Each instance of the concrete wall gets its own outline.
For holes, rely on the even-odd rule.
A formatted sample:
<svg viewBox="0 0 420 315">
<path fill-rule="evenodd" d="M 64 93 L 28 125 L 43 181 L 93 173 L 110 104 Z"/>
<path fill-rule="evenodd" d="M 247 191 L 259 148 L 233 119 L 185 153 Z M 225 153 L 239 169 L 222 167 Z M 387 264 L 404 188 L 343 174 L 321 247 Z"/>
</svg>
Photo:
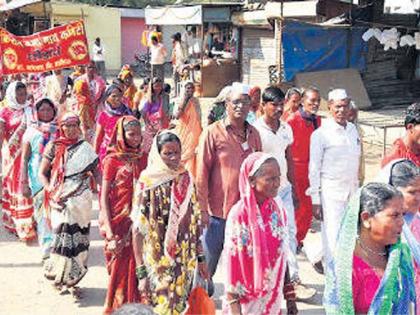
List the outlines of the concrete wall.
<svg viewBox="0 0 420 315">
<path fill-rule="evenodd" d="M 113 8 L 95 6 L 91 6 L 84 4 L 72 3 L 52 2 L 52 24 L 61 24 L 84 18 L 87 37 L 91 52 L 91 48 L 96 37 L 100 37 L 105 49 L 105 61 L 107 70 L 119 70 L 121 66 L 121 17 L 119 9 Z"/>
<path fill-rule="evenodd" d="M 134 54 L 137 53 L 146 51 L 146 47 L 141 44 L 141 38 L 142 34 L 146 27 L 144 18 L 133 18 L 121 17 L 121 46 L 122 62 L 123 64 L 130 63 L 134 62 Z"/>
</svg>

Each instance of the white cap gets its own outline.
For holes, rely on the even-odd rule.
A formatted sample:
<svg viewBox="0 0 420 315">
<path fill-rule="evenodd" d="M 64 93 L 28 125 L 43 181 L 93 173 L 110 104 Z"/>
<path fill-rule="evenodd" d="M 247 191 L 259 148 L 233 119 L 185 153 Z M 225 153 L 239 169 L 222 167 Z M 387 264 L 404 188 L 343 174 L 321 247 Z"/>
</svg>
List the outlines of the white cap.
<svg viewBox="0 0 420 315">
<path fill-rule="evenodd" d="M 331 91 L 330 91 L 328 95 L 328 101 L 336 101 L 341 100 L 348 99 L 348 96 L 346 90 L 342 89 L 335 89 Z"/>
<path fill-rule="evenodd" d="M 235 82 L 233 83 L 232 84 L 232 88 L 231 92 L 233 93 L 240 94 L 245 94 L 249 95 L 251 88 L 250 86 L 239 82 Z"/>
</svg>

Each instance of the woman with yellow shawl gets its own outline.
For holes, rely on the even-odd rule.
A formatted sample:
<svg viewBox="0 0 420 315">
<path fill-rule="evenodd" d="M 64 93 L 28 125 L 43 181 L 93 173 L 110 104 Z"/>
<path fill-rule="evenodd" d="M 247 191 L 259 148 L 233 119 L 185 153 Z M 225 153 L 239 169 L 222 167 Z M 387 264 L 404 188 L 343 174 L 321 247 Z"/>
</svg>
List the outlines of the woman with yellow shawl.
<svg viewBox="0 0 420 315">
<path fill-rule="evenodd" d="M 196 150 L 202 130 L 201 123 L 201 113 L 199 101 L 194 95 L 194 90 L 195 88 L 193 82 L 189 81 L 185 84 L 183 94 L 176 106 L 174 111 L 175 125 L 175 131 L 180 139 L 183 146 L 183 149 L 181 157 L 181 161 L 185 167 L 195 178 L 196 174 Z"/>
<path fill-rule="evenodd" d="M 156 314 L 182 314 L 185 309 L 192 285 L 194 272 L 197 265 L 201 277 L 208 278 L 204 254 L 200 239 L 202 230 L 201 221 L 201 211 L 197 201 L 194 187 L 190 173 L 183 168 L 181 161 L 181 141 L 173 132 L 164 131 L 155 136 L 149 157 L 147 167 L 141 174 L 135 189 L 132 214 L 133 228 L 133 248 L 136 261 L 136 272 L 139 283 L 139 292 L 143 293 L 142 303 L 151 303 Z"/>
<path fill-rule="evenodd" d="M 137 92 L 137 89 L 134 83 L 134 75 L 132 70 L 128 64 L 127 64 L 122 67 L 122 68 L 118 76 L 124 83 L 125 87 L 124 97 L 126 102 L 125 102 L 132 111 L 137 109 L 134 104 L 134 99 Z"/>
</svg>

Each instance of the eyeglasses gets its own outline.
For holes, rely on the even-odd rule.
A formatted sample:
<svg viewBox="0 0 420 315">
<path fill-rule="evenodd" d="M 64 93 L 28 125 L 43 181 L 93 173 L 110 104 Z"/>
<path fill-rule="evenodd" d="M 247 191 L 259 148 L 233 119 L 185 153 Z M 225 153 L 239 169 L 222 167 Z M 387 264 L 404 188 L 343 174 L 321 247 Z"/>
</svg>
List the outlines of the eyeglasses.
<svg viewBox="0 0 420 315">
<path fill-rule="evenodd" d="M 250 100 L 237 99 L 235 100 L 231 100 L 230 102 L 234 107 L 238 107 L 240 105 L 245 106 L 249 106 L 251 104 Z"/>
</svg>

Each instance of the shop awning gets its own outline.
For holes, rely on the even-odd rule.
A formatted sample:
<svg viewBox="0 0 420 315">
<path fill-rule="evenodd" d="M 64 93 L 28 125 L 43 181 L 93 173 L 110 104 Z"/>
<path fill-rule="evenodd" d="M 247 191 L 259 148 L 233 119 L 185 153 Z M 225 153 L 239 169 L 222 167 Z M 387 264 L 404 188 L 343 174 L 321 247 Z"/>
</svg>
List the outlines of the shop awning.
<svg viewBox="0 0 420 315">
<path fill-rule="evenodd" d="M 6 3 L 5 1 L 0 1 L 0 12 L 2 12 L 17 9 L 25 6 L 34 4 L 42 2 L 44 0 L 13 0 Z"/>
<path fill-rule="evenodd" d="M 154 8 L 145 8 L 145 16 L 146 24 L 151 25 L 201 25 L 203 22 L 202 5 L 195 6 L 168 7 Z"/>
</svg>

